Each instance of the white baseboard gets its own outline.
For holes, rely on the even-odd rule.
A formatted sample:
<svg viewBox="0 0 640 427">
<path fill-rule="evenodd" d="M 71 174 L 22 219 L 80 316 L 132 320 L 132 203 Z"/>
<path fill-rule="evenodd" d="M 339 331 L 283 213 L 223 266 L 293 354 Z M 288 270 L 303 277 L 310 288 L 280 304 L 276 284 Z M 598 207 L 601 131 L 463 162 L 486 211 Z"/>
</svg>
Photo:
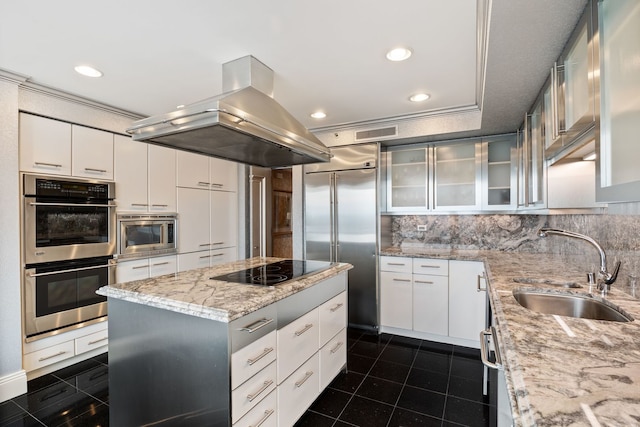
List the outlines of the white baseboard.
<svg viewBox="0 0 640 427">
<path fill-rule="evenodd" d="M 0 378 L 0 402 L 3 402 L 27 392 L 27 377 L 25 371 L 23 370 L 10 374 Z"/>
</svg>

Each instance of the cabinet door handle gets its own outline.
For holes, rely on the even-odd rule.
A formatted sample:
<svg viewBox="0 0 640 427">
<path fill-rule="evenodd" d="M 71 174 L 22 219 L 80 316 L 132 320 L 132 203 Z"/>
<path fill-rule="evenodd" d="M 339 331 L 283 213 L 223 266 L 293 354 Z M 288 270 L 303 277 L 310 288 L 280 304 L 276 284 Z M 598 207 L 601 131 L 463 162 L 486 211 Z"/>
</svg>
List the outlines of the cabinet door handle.
<svg viewBox="0 0 640 427">
<path fill-rule="evenodd" d="M 269 380 L 264 382 L 261 388 L 256 392 L 252 394 L 247 395 L 247 399 L 251 402 L 256 399 L 259 395 L 269 388 L 274 382 L 273 380 Z"/>
<path fill-rule="evenodd" d="M 211 246 L 213 244 L 211 243 L 206 243 L 202 244 L 199 244 L 199 247 Z"/>
<path fill-rule="evenodd" d="M 168 205 L 166 204 L 153 204 L 150 206 L 155 207 L 168 207 Z"/>
<path fill-rule="evenodd" d="M 315 372 L 311 371 L 307 371 L 305 374 L 304 378 L 299 381 L 298 380 L 295 384 L 296 388 L 298 388 L 302 386 L 313 374 Z"/>
<path fill-rule="evenodd" d="M 226 242 L 212 242 L 214 243 L 210 243 L 210 245 L 222 245 Z"/>
<path fill-rule="evenodd" d="M 170 263 L 168 262 L 162 262 L 158 263 L 152 264 L 152 266 L 157 266 L 166 265 Z"/>
<path fill-rule="evenodd" d="M 330 311 L 333 312 L 334 312 L 341 308 L 344 304 L 343 303 L 339 303 L 334 306 L 335 307 L 330 308 Z"/>
<path fill-rule="evenodd" d="M 49 163 L 45 162 L 34 162 L 34 165 L 37 166 L 46 166 L 58 168 L 62 168 L 64 166 L 60 164 Z"/>
<path fill-rule="evenodd" d="M 132 270 L 140 269 L 149 268 L 149 266 L 147 265 L 143 265 L 139 266 L 136 266 L 132 267 Z"/>
<path fill-rule="evenodd" d="M 209 255 L 212 257 L 216 257 L 223 256 L 226 254 L 222 253 L 217 253 L 219 254 L 215 254 Z"/>
<path fill-rule="evenodd" d="M 259 320 L 239 329 L 241 331 L 245 331 L 251 333 L 252 333 L 266 326 L 274 321 L 273 317 L 272 319 L 263 318 Z"/>
<path fill-rule="evenodd" d="M 211 255 L 205 255 L 198 257 L 201 259 L 210 258 L 213 256 Z"/>
<path fill-rule="evenodd" d="M 438 269 L 442 267 L 438 265 L 437 265 L 420 265 L 420 268 L 431 268 Z"/>
<path fill-rule="evenodd" d="M 250 366 L 254 364 L 267 355 L 274 351 L 274 348 L 272 347 L 267 347 L 269 348 L 265 348 L 263 352 L 259 355 L 254 358 L 251 359 L 251 358 L 247 360 L 247 361 Z"/>
<path fill-rule="evenodd" d="M 340 342 L 338 342 L 334 348 L 330 350 L 330 353 L 333 354 L 337 352 L 344 344 L 341 340 Z"/>
<path fill-rule="evenodd" d="M 485 279 L 486 282 L 486 280 L 485 273 L 483 272 L 482 274 L 478 274 L 477 277 L 477 292 L 487 291 L 486 285 L 484 288 L 481 288 L 481 284 L 480 283 L 481 279 Z"/>
<path fill-rule="evenodd" d="M 251 425 L 248 427 L 260 427 L 274 412 L 274 410 L 273 409 L 269 409 L 264 411 L 264 415 L 255 425 Z"/>
<path fill-rule="evenodd" d="M 304 328 L 299 331 L 297 331 L 295 332 L 295 336 L 300 336 L 306 332 L 313 327 L 313 324 L 306 324 Z"/>
<path fill-rule="evenodd" d="M 67 353 L 67 351 L 61 351 L 52 355 L 46 356 L 38 359 L 40 362 L 48 360 L 62 355 Z"/>
<path fill-rule="evenodd" d="M 402 279 L 394 278 L 393 281 L 400 282 L 409 282 L 412 280 L 408 279 Z"/>
<path fill-rule="evenodd" d="M 401 263 L 387 263 L 387 265 L 398 266 L 404 266 L 407 264 Z"/>
<path fill-rule="evenodd" d="M 224 187 L 224 185 L 219 183 L 211 183 L 210 185 L 214 187 L 220 188 Z"/>
<path fill-rule="evenodd" d="M 85 167 L 84 170 L 87 172 L 92 172 L 105 173 L 108 171 L 104 169 L 90 168 Z"/>
<path fill-rule="evenodd" d="M 432 281 L 426 281 L 414 280 L 414 283 L 429 284 L 434 284 L 434 282 Z"/>
<path fill-rule="evenodd" d="M 104 337 L 102 338 L 88 342 L 88 345 L 92 345 L 108 340 L 108 337 Z"/>
<path fill-rule="evenodd" d="M 206 187 L 210 186 L 210 183 L 208 182 L 203 182 L 202 181 L 198 182 L 198 185 L 201 186 L 208 186 Z"/>
<path fill-rule="evenodd" d="M 131 206 L 138 207 L 145 207 L 149 206 L 148 204 L 140 203 L 132 203 Z"/>
</svg>

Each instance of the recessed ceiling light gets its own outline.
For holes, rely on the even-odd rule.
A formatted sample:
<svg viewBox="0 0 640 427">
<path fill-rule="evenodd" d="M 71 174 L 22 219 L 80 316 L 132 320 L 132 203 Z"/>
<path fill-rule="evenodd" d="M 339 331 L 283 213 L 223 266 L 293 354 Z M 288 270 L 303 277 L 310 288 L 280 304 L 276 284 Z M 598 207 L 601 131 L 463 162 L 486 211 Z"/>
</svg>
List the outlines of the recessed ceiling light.
<svg viewBox="0 0 640 427">
<path fill-rule="evenodd" d="M 431 95 L 423 93 L 419 93 L 411 96 L 410 96 L 409 100 L 413 102 L 421 102 L 429 99 Z"/>
<path fill-rule="evenodd" d="M 321 119 L 326 117 L 326 113 L 325 113 L 321 111 L 318 111 L 311 114 L 309 115 L 313 118 L 317 119 Z"/>
<path fill-rule="evenodd" d="M 388 60 L 393 61 L 403 61 L 407 59 L 411 56 L 412 52 L 409 48 L 399 47 L 400 48 L 395 48 L 387 52 L 386 57 Z"/>
<path fill-rule="evenodd" d="M 100 77 L 104 74 L 102 72 L 90 66 L 84 65 L 79 65 L 74 68 L 76 72 L 77 72 L 82 75 L 89 77 Z"/>
</svg>

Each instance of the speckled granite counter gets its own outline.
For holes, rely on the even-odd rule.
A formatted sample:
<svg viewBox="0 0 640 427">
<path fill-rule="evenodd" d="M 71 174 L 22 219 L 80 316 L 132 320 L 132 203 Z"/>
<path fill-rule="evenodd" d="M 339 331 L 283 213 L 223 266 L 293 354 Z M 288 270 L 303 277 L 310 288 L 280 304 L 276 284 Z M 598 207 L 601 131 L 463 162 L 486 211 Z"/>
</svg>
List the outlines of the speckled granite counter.
<svg viewBox="0 0 640 427">
<path fill-rule="evenodd" d="M 281 258 L 261 258 L 257 257 L 207 268 L 203 268 L 147 279 L 111 285 L 100 288 L 98 293 L 108 297 L 165 309 L 195 316 L 225 322 L 229 322 L 277 301 L 314 285 L 319 282 L 353 268 L 350 264 L 340 263 L 320 272 L 314 273 L 300 279 L 295 279 L 272 287 L 266 286 L 254 286 L 213 280 L 209 278 L 237 271 L 282 260 Z"/>
<path fill-rule="evenodd" d="M 560 317 L 533 312 L 519 305 L 511 294 L 514 288 L 523 287 L 545 289 L 549 292 L 587 293 L 586 272 L 576 267 L 580 262 L 551 255 L 494 251 L 434 250 L 427 247 L 395 248 L 382 250 L 380 255 L 455 259 L 484 261 L 487 269 L 491 307 L 497 323 L 499 345 L 503 352 L 503 359 L 516 425 L 531 426 L 640 426 L 640 300 L 634 298 L 635 290 L 626 287 L 626 278 L 621 275 L 606 298 L 635 318 L 633 322 L 623 323 Z M 553 285 L 516 283 L 515 278 L 549 279 L 555 281 L 572 281 L 584 286 L 579 289 L 567 290 Z"/>
</svg>

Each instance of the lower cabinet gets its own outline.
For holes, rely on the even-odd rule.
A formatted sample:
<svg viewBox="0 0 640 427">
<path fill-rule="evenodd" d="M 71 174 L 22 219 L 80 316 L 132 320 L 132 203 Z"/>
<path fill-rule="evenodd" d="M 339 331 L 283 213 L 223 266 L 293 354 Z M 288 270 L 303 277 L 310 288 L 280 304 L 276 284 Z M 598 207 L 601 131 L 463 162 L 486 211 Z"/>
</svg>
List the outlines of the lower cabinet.
<svg viewBox="0 0 640 427">
<path fill-rule="evenodd" d="M 483 262 L 439 259 L 381 256 L 380 261 L 380 299 L 381 331 L 465 346 L 479 348 L 478 333 L 486 328 L 486 281 L 484 277 L 484 266 Z"/>
<path fill-rule="evenodd" d="M 119 261 L 116 268 L 116 282 L 121 283 L 136 280 L 140 280 L 163 275 L 176 273 L 177 269 L 177 259 L 176 255 L 165 256 Z"/>
<path fill-rule="evenodd" d="M 81 360 L 82 355 L 95 355 L 107 351 L 108 339 L 107 321 L 99 323 L 75 330 L 23 344 L 23 368 L 28 373 L 40 370 L 42 374 L 76 363 Z"/>
</svg>

